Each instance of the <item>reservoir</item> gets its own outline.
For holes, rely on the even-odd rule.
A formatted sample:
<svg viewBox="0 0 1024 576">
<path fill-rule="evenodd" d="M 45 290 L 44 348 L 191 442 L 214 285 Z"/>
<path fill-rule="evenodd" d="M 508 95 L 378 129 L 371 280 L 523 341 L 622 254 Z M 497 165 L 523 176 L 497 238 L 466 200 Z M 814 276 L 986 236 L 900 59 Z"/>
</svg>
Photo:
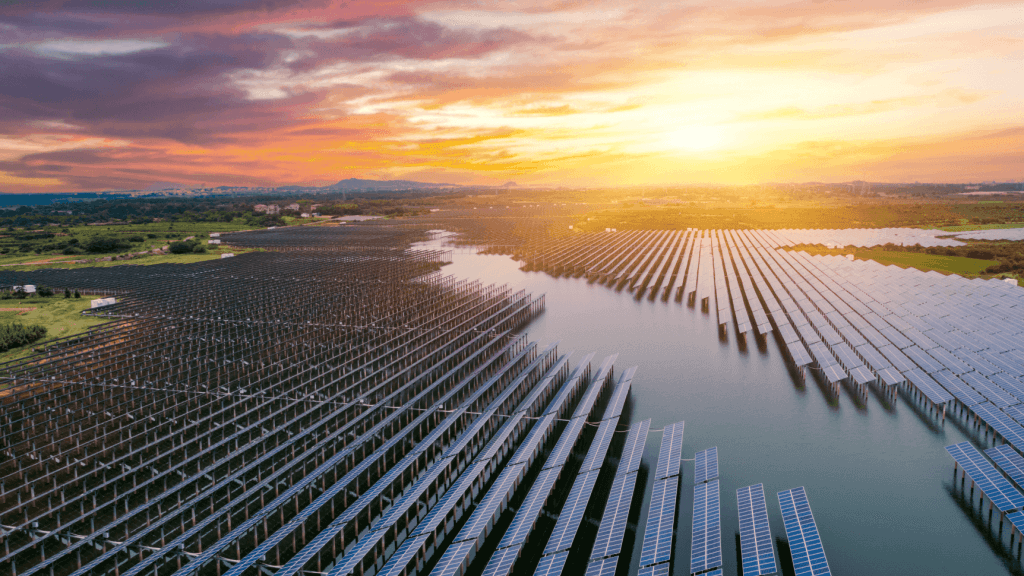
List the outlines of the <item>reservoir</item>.
<svg viewBox="0 0 1024 576">
<path fill-rule="evenodd" d="M 653 419 L 643 463 L 653 469 L 661 440 L 658 428 L 685 419 L 683 459 L 692 459 L 697 452 L 717 445 L 720 471 L 722 543 L 724 574 L 740 574 L 739 534 L 736 489 L 763 482 L 772 535 L 782 574 L 792 574 L 777 493 L 794 487 L 805 486 L 832 573 L 848 575 L 902 574 L 906 575 L 1021 574 L 1007 548 L 1009 524 L 1004 526 L 1003 543 L 998 539 L 999 511 L 989 529 L 987 500 L 982 511 L 975 496 L 973 508 L 953 486 L 953 461 L 943 447 L 970 439 L 980 450 L 989 446 L 954 416 L 938 421 L 901 395 L 893 405 L 872 391 L 864 398 L 843 387 L 837 396 L 810 378 L 803 382 L 789 367 L 773 335 L 760 342 L 750 334 L 739 341 L 732 326 L 722 338 L 713 314 L 675 302 L 652 301 L 579 278 L 554 278 L 542 272 L 524 272 L 507 256 L 478 254 L 469 249 L 453 248 L 451 264 L 442 268 L 442 273 L 546 295 L 546 310 L 527 327 L 530 340 L 543 344 L 558 340 L 560 353 L 575 351 L 574 360 L 594 350 L 596 359 L 618 352 L 617 371 L 639 365 L 632 387 L 632 422 Z M 676 529 L 674 574 L 688 574 L 694 481 L 693 461 L 684 461 Z M 635 574 L 653 479 L 648 475 L 630 573 Z M 442 247 L 437 241 L 418 246 Z"/>
</svg>

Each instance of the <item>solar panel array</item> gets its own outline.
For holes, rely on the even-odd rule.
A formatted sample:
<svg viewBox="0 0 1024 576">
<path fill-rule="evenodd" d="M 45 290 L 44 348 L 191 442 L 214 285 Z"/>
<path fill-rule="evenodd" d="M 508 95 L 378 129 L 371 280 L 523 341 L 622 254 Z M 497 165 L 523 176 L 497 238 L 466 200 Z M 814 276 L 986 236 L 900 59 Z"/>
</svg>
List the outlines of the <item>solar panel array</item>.
<svg viewBox="0 0 1024 576">
<path fill-rule="evenodd" d="M 799 487 L 779 492 L 778 495 L 796 576 L 825 576 L 831 574 L 818 531 L 804 488 Z"/>
<path fill-rule="evenodd" d="M 775 573 L 777 568 L 767 513 L 763 483 L 737 489 L 737 498 L 740 534 L 743 576 L 758 576 Z"/>
<path fill-rule="evenodd" d="M 958 444 L 947 446 L 946 450 L 954 459 L 969 477 L 977 484 L 980 489 L 1001 512 L 1008 512 L 1024 508 L 1024 494 L 1015 489 L 1005 477 L 996 470 L 970 442 L 963 442 Z"/>
<path fill-rule="evenodd" d="M 681 476 L 680 470 L 683 439 L 684 421 L 668 425 L 664 428 L 647 520 L 644 532 L 639 565 L 642 571 L 647 567 L 651 573 L 659 573 L 660 568 L 656 570 L 651 567 L 662 565 L 668 570 L 672 560 L 672 548 L 675 526 L 678 493 Z"/>
<path fill-rule="evenodd" d="M 631 428 L 627 436 L 621 459 L 614 478 L 608 500 L 603 513 L 587 568 L 587 575 L 614 574 L 615 568 L 620 558 L 632 502 L 636 493 L 638 474 L 640 462 L 650 426 L 650 419 L 641 422 Z"/>
<path fill-rule="evenodd" d="M 568 497 L 560 512 L 554 528 L 543 551 L 542 566 L 545 557 L 569 551 L 572 547 L 577 533 L 583 521 L 610 445 L 611 438 L 617 427 L 636 369 L 632 367 L 624 372 L 613 391 L 609 402 L 605 409 L 596 437 L 591 443 L 583 464 L 573 484 Z M 548 567 L 546 574 L 556 574 L 561 572 L 552 567 Z"/>
<path fill-rule="evenodd" d="M 568 459 L 580 438 L 586 422 L 590 417 L 600 393 L 611 381 L 614 356 L 610 356 L 602 362 L 574 411 L 572 417 L 566 425 L 556 444 L 543 463 L 541 472 L 532 485 L 498 544 L 497 548 L 485 565 L 483 573 L 492 576 L 510 575 L 514 571 L 522 553 L 522 549 L 533 531 L 544 508 L 555 492 L 557 482 Z M 556 565 L 549 562 L 548 569 L 553 571 Z"/>
<path fill-rule="evenodd" d="M 614 270 L 616 279 L 629 271 L 628 262 L 673 258 L 677 261 L 639 269 L 666 271 L 664 300 L 671 296 L 715 310 L 723 327 L 731 323 L 742 333 L 757 328 L 758 335 L 774 329 L 783 340 L 785 353 L 796 367 L 810 366 L 836 392 L 840 383 L 847 383 L 863 392 L 866 386 L 878 386 L 893 399 L 901 386 L 937 414 L 954 401 L 968 408 L 986 400 L 1001 410 L 1020 404 L 1024 394 L 1024 291 L 996 280 L 967 279 L 834 256 L 814 256 L 788 249 L 802 242 L 867 246 L 885 244 L 953 245 L 960 242 L 936 238 L 945 232 L 913 229 L 789 230 L 690 230 L 674 236 L 663 231 L 633 231 L 590 234 L 514 253 L 532 267 L 550 269 L 541 262 L 553 251 L 566 255 L 590 248 L 595 257 L 579 259 L 580 271 L 601 282 L 608 275 L 600 270 Z M 1023 451 L 1024 428 L 1016 422 L 1000 428 L 999 434 Z"/>
</svg>

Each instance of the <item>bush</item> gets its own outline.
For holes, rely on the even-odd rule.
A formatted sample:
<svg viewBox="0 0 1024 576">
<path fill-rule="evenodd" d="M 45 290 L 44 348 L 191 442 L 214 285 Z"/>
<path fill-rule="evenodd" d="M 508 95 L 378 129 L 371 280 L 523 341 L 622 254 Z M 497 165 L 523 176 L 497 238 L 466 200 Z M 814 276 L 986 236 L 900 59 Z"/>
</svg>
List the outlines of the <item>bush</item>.
<svg viewBox="0 0 1024 576">
<path fill-rule="evenodd" d="M 64 292 L 64 298 L 67 299 L 71 297 L 71 290 L 66 288 Z"/>
<path fill-rule="evenodd" d="M 159 235 L 152 233 L 147 233 L 146 236 L 147 238 L 152 239 L 159 238 Z"/>
<path fill-rule="evenodd" d="M 207 248 L 203 245 L 198 243 L 193 247 L 192 252 L 195 253 L 207 253 Z"/>
<path fill-rule="evenodd" d="M 113 237 L 106 237 L 102 236 L 90 239 L 85 245 L 86 252 L 95 253 L 104 253 L 115 252 L 130 248 L 130 244 L 124 240 Z"/>
<path fill-rule="evenodd" d="M 140 235 L 134 235 L 129 237 L 128 236 L 128 241 L 131 242 L 136 243 L 140 243 L 145 241 L 144 237 Z"/>
<path fill-rule="evenodd" d="M 192 253 L 196 245 L 190 241 L 180 241 L 176 242 L 169 243 L 169 249 L 171 253 L 176 254 L 181 254 Z"/>
<path fill-rule="evenodd" d="M 968 258 L 972 258 L 985 260 L 989 260 L 993 259 L 994 255 L 991 251 L 979 249 L 973 249 L 968 251 L 966 255 Z"/>
<path fill-rule="evenodd" d="M 77 289 L 74 292 L 74 298 L 81 298 L 81 295 Z"/>
<path fill-rule="evenodd" d="M 55 295 L 52 289 L 46 286 L 41 285 L 37 287 L 37 292 L 39 296 L 44 297 L 49 297 Z"/>
<path fill-rule="evenodd" d="M 45 327 L 37 324 L 33 325 L 25 326 L 18 322 L 11 322 L 13 323 L 0 324 L 0 352 L 5 351 L 32 343 L 42 338 L 46 335 L 47 331 Z"/>
<path fill-rule="evenodd" d="M 84 252 L 82 249 L 75 246 L 70 246 L 63 249 L 62 253 L 66 255 L 74 255 L 81 254 Z"/>
</svg>

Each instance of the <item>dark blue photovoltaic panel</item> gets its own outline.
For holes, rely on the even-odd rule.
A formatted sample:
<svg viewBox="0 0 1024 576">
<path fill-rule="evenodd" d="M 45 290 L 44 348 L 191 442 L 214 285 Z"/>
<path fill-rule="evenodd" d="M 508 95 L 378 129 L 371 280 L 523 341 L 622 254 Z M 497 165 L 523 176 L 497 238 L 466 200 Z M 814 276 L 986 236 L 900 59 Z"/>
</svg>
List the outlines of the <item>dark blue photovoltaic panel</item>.
<svg viewBox="0 0 1024 576">
<path fill-rule="evenodd" d="M 1020 511 L 1005 515 L 1011 523 L 1019 532 L 1024 533 L 1024 511 Z"/>
<path fill-rule="evenodd" d="M 718 458 L 717 447 L 713 447 L 697 453 L 695 457 L 695 483 L 700 483 L 708 481 L 718 477 Z"/>
<path fill-rule="evenodd" d="M 822 576 L 831 574 L 816 525 L 803 486 L 777 493 L 779 500 L 786 530 L 796 576 Z"/>
<path fill-rule="evenodd" d="M 962 403 L 967 406 L 971 406 L 985 402 L 985 398 L 965 382 L 947 370 L 943 370 L 932 375 L 935 380 L 958 399 Z"/>
<path fill-rule="evenodd" d="M 758 576 L 775 573 L 777 570 L 766 507 L 763 483 L 738 489 L 737 496 L 742 558 L 742 576 Z"/>
<path fill-rule="evenodd" d="M 997 465 L 1001 469 L 1019 486 L 1024 486 L 1024 458 L 1015 450 L 1010 445 L 1004 444 L 996 447 L 984 451 Z"/>
<path fill-rule="evenodd" d="M 995 430 L 1007 441 L 1019 450 L 1024 448 L 1024 428 L 1010 417 L 992 404 L 987 403 L 976 405 L 971 407 L 972 411 Z"/>
<path fill-rule="evenodd" d="M 494 552 L 483 571 L 481 576 L 511 576 L 516 562 L 521 552 L 521 545 L 514 546 L 500 549 Z"/>
<path fill-rule="evenodd" d="M 953 396 L 939 385 L 933 378 L 921 370 L 917 368 L 904 372 L 908 381 L 913 385 L 934 404 L 941 404 L 953 399 Z"/>
<path fill-rule="evenodd" d="M 623 450 L 617 474 L 624 474 L 638 471 L 640 466 L 650 426 L 651 420 L 647 419 L 636 425 L 632 426 L 626 440 Z"/>
<path fill-rule="evenodd" d="M 685 422 L 679 422 L 668 425 L 664 428 L 663 437 L 656 469 L 655 480 L 679 474 L 680 470 L 684 427 Z"/>
<path fill-rule="evenodd" d="M 655 481 L 645 529 L 639 565 L 644 566 L 670 561 L 672 552 L 671 548 L 676 512 L 676 506 L 679 477 L 670 477 L 669 478 Z"/>
<path fill-rule="evenodd" d="M 636 472 L 618 476 L 614 478 L 608 500 L 603 513 L 593 549 L 590 559 L 597 559 L 620 554 L 632 500 L 635 491 L 637 476 Z"/>
<path fill-rule="evenodd" d="M 461 573 L 463 565 L 467 560 L 469 556 L 476 548 L 476 540 L 471 541 L 463 541 L 452 544 L 438 562 L 431 574 L 437 576 L 454 576 Z"/>
<path fill-rule="evenodd" d="M 519 508 L 510 525 L 503 536 L 498 546 L 499 549 L 525 543 L 529 535 L 533 530 L 543 507 L 551 493 L 561 471 L 561 468 L 551 468 L 540 472 L 523 503 Z"/>
<path fill-rule="evenodd" d="M 580 473 L 588 472 L 592 470 L 599 470 L 603 465 L 610 444 L 616 433 L 616 429 L 618 425 L 618 418 L 602 421 L 594 438 L 588 450 L 585 461 L 580 469 Z"/>
<path fill-rule="evenodd" d="M 718 568 L 714 570 L 713 570 L 702 575 L 700 576 L 723 576 L 724 573 L 722 568 Z"/>
<path fill-rule="evenodd" d="M 694 501 L 691 550 L 691 574 L 722 566 L 719 487 L 718 479 L 705 483 L 696 485 L 694 489 Z"/>
<path fill-rule="evenodd" d="M 566 551 L 551 555 L 542 557 L 534 574 L 536 576 L 559 576 L 562 572 L 569 553 Z"/>
<path fill-rule="evenodd" d="M 544 551 L 544 555 L 550 555 L 555 553 L 569 550 L 581 523 L 595 485 L 601 470 L 593 470 L 577 476 L 565 504 L 560 512 L 555 527 Z"/>
<path fill-rule="evenodd" d="M 947 451 L 964 470 L 996 507 L 1002 512 L 1008 512 L 1024 507 L 1024 495 L 1015 489 L 1006 478 L 999 473 L 969 441 L 945 447 Z"/>
<path fill-rule="evenodd" d="M 423 544 L 429 539 L 429 535 L 419 535 L 419 536 L 408 538 L 403 543 L 389 560 L 387 564 L 378 573 L 379 576 L 394 576 L 403 574 L 408 564 L 419 552 Z"/>
<path fill-rule="evenodd" d="M 1024 422 L 1024 404 L 1016 404 L 1018 405 L 1009 406 L 1002 408 L 1002 411 L 1010 416 L 1014 420 L 1018 423 Z"/>
<path fill-rule="evenodd" d="M 588 563 L 585 576 L 615 576 L 619 557 L 615 555 L 614 557 L 592 560 Z"/>
</svg>

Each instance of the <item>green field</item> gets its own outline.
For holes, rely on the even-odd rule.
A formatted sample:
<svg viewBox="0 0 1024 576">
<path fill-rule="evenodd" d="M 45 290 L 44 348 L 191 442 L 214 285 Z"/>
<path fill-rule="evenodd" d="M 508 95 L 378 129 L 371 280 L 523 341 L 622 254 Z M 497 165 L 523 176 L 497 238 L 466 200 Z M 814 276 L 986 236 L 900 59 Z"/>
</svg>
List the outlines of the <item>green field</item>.
<svg viewBox="0 0 1024 576">
<path fill-rule="evenodd" d="M 933 255 L 924 253 L 877 250 L 879 249 L 866 250 L 860 249 L 855 254 L 856 259 L 870 259 L 886 265 L 895 265 L 905 268 L 911 267 L 926 271 L 933 270 L 946 274 L 957 274 L 967 276 L 975 276 L 981 274 L 987 267 L 999 264 L 996 260 L 983 260 L 958 256 Z"/>
<path fill-rule="evenodd" d="M 948 226 L 937 228 L 944 231 L 953 232 L 961 232 L 981 230 L 1001 229 L 1024 228 L 1024 222 L 1017 222 L 1015 223 L 985 224 L 954 226 Z"/>
<path fill-rule="evenodd" d="M 41 232 L 54 234 L 54 238 L 41 238 L 37 240 L 26 240 L 14 238 L 25 231 L 0 231 L 0 248 L 8 252 L 0 255 L 0 267 L 23 271 L 45 268 L 65 268 L 104 267 L 128 264 L 144 265 L 167 263 L 190 263 L 219 258 L 222 253 L 241 253 L 247 250 L 233 249 L 223 245 L 206 245 L 210 233 L 253 229 L 242 222 L 225 223 L 209 222 L 157 222 L 159 223 L 125 225 L 113 224 L 98 226 L 48 227 Z M 65 254 L 54 244 L 76 239 L 80 248 L 96 237 L 112 237 L 127 241 L 131 247 L 114 252 L 98 253 Z M 208 252 L 195 254 L 137 254 L 157 249 L 192 236 L 207 248 Z M 124 254 L 133 254 L 132 259 L 104 261 L 95 261 L 107 257 L 113 258 Z M 20 249 L 26 242 L 34 248 L 30 252 Z M 78 260 L 89 260 L 89 262 L 74 262 Z"/>
<path fill-rule="evenodd" d="M 0 322 L 19 322 L 25 325 L 40 324 L 47 328 L 47 335 L 42 339 L 30 345 L 0 353 L 0 363 L 30 355 L 34 349 L 56 339 L 74 335 L 101 324 L 108 320 L 82 315 L 82 311 L 90 309 L 90 300 L 101 296 L 84 295 L 80 298 L 64 298 L 62 294 L 51 297 L 30 296 L 24 299 L 14 299 L 0 300 Z M 13 308 L 29 309 L 31 310 L 9 310 Z"/>
</svg>

